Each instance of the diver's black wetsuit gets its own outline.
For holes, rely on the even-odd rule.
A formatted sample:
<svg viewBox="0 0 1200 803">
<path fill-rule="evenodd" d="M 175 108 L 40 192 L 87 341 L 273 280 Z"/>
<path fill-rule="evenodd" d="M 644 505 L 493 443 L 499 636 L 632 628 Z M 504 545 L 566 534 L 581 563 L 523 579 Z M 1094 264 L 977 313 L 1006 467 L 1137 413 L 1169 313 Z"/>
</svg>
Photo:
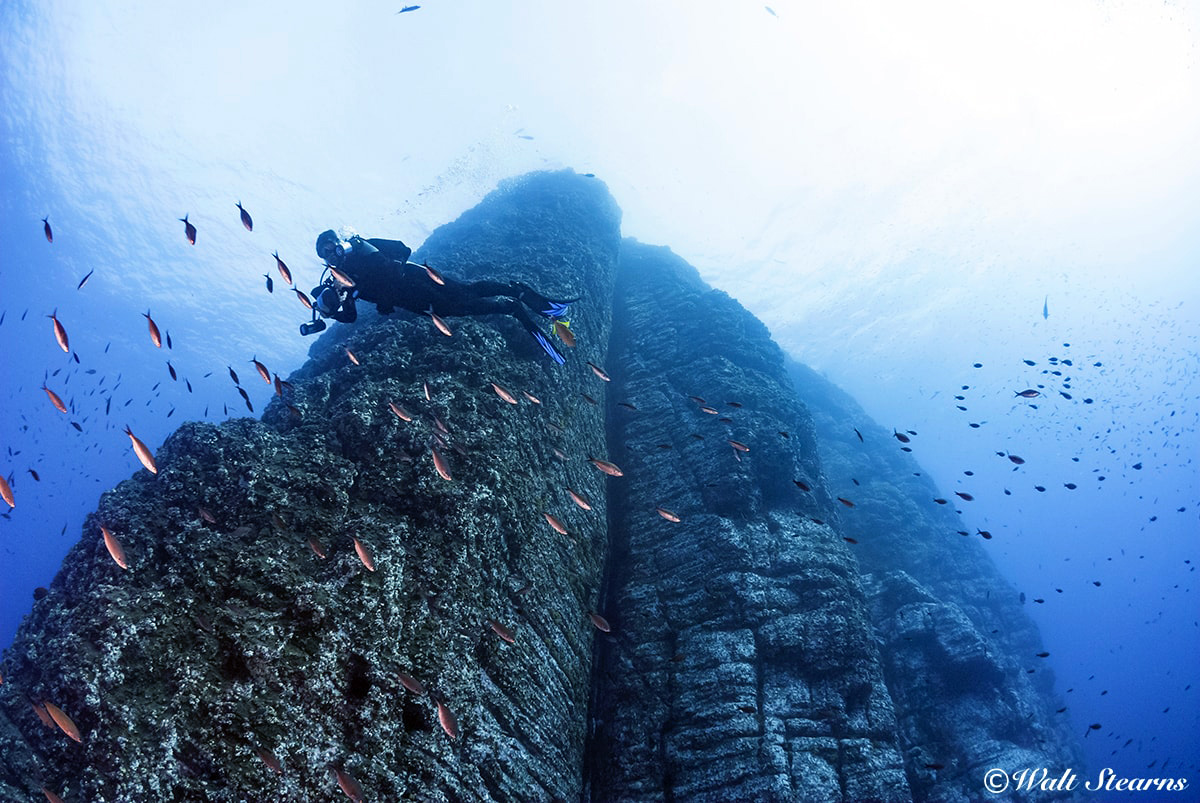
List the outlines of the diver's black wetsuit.
<svg viewBox="0 0 1200 803">
<path fill-rule="evenodd" d="M 491 314 L 507 314 L 517 318 L 554 360 L 560 363 L 564 360 L 542 333 L 524 304 L 529 304 L 546 317 L 562 316 L 568 302 L 553 302 L 520 283 L 485 280 L 465 282 L 443 276 L 444 285 L 434 281 L 424 267 L 410 262 L 411 249 L 399 241 L 374 238 L 364 242 L 377 250 L 347 255 L 339 269 L 356 283 L 345 295 L 337 309 L 323 314 L 343 323 L 353 323 L 357 317 L 355 298 L 374 303 L 381 314 L 389 314 L 398 307 L 419 314 L 435 313 L 440 316 L 473 316 Z"/>
</svg>

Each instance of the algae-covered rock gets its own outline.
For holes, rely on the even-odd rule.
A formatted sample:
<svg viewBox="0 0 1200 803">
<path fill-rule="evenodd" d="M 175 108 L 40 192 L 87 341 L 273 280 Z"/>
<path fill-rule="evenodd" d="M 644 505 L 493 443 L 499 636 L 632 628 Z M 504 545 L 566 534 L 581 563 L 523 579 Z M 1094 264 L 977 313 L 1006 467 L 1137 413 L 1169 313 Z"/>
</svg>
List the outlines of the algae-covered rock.
<svg viewBox="0 0 1200 803">
<path fill-rule="evenodd" d="M 434 232 L 417 258 L 458 279 L 522 279 L 552 297 L 584 295 L 571 317 L 578 345 L 565 366 L 554 365 L 511 317 L 451 318 L 453 337 L 445 337 L 425 318 L 401 312 L 384 318 L 367 311 L 354 326 L 334 325 L 261 419 L 184 425 L 158 450 L 158 475 L 142 471 L 104 495 L 45 598 L 37 603 L 6 655 L 0 697 L 0 786 L 10 799 L 32 799 L 42 785 L 73 801 L 326 800 L 340 795 L 335 769 L 357 780 L 369 800 L 576 799 L 580 790 L 593 632 L 587 613 L 595 607 L 605 549 L 603 482 L 586 457 L 604 452 L 603 411 L 580 397 L 598 390 L 587 360 L 603 364 L 609 335 L 611 283 L 619 241 L 619 213 L 601 182 L 565 171 L 511 180 L 456 222 Z M 41 724 L 30 702 L 54 702 L 79 725 L 81 744 Z M 113 562 L 101 541 L 101 524 L 120 540 L 130 560 L 126 571 Z M 563 488 L 586 492 L 595 506 L 589 515 L 574 507 Z M 441 728 L 435 696 L 457 721 L 457 739 Z M 567 537 L 548 528 L 543 510 L 567 522 Z M 439 449 L 452 479 L 444 480 L 432 463 L 432 449 Z M 416 678 L 431 695 L 406 690 L 397 672 Z M 516 393 L 516 406 L 498 397 L 493 382 Z M 404 422 L 388 403 L 411 415 Z"/>
<path fill-rule="evenodd" d="M 613 635 L 601 643 L 589 772 L 593 800 L 654 801 L 905 799 L 908 794 L 893 718 L 855 560 L 835 523 L 830 497 L 821 483 L 812 425 L 784 370 L 782 354 L 762 325 L 728 296 L 705 286 L 694 270 L 670 251 L 625 241 L 618 272 L 612 356 L 614 394 L 637 409 L 614 407 L 609 448 L 625 475 L 609 483 L 613 554 L 606 584 L 606 613 L 613 619 Z M 678 514 L 678 523 L 663 518 L 658 506 Z M 812 486 L 803 492 L 794 480 L 804 477 Z"/>
</svg>

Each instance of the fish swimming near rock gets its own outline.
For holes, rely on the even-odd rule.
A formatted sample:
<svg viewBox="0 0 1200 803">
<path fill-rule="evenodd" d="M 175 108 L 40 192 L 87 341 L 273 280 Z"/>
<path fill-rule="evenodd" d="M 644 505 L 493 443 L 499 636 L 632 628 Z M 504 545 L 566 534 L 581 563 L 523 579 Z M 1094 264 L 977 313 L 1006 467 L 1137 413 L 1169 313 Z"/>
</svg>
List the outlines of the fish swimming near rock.
<svg viewBox="0 0 1200 803">
<path fill-rule="evenodd" d="M 426 314 L 430 316 L 433 323 L 440 333 L 448 337 L 452 336 L 452 333 L 450 329 L 443 319 L 434 312 L 431 304 L 431 306 L 426 310 Z"/>
<path fill-rule="evenodd" d="M 555 516 L 547 512 L 543 512 L 543 515 L 550 527 L 560 534 L 567 536 L 568 532 L 564 524 Z"/>
<path fill-rule="evenodd" d="M 622 470 L 615 464 L 611 462 L 595 458 L 589 458 L 587 459 L 600 471 L 610 476 L 617 477 L 623 476 Z"/>
<path fill-rule="evenodd" d="M 610 382 L 611 380 L 608 374 L 590 361 L 587 364 L 597 378 L 605 382 Z"/>
<path fill-rule="evenodd" d="M 436 700 L 437 706 L 439 723 L 448 736 L 452 739 L 457 739 L 459 735 L 459 726 L 456 718 L 450 710 L 441 700 Z"/>
<path fill-rule="evenodd" d="M 396 676 L 404 687 L 414 694 L 423 695 L 426 693 L 426 689 L 420 682 L 410 675 L 401 671 L 397 671 Z"/>
<path fill-rule="evenodd" d="M 515 644 L 515 635 L 513 631 L 497 621 L 489 618 L 488 623 L 491 628 L 501 639 L 510 644 Z"/>
<path fill-rule="evenodd" d="M 185 223 L 185 238 L 187 239 L 188 243 L 194 246 L 196 242 L 197 234 L 196 227 L 188 221 L 188 215 L 185 213 L 185 217 L 179 220 Z"/>
<path fill-rule="evenodd" d="M 452 480 L 447 463 L 444 457 L 434 445 L 431 449 L 434 466 L 440 476 L 445 480 L 450 481 Z"/>
<path fill-rule="evenodd" d="M 504 401 L 513 405 L 518 405 L 518 400 L 511 392 L 494 382 L 489 383 L 496 394 Z"/>
<path fill-rule="evenodd" d="M 345 352 L 351 362 L 352 363 L 357 366 L 361 365 L 360 361 L 356 356 L 349 348 L 345 348 Z"/>
<path fill-rule="evenodd" d="M 611 632 L 611 626 L 605 618 L 596 612 L 589 612 L 589 617 L 594 626 L 599 630 L 605 633 Z"/>
<path fill-rule="evenodd" d="M 428 264 L 424 263 L 420 266 L 423 268 L 430 279 L 439 285 L 445 285 L 445 281 L 441 274 L 435 269 L 431 267 Z"/>
<path fill-rule="evenodd" d="M 561 320 L 555 320 L 553 326 L 554 332 L 565 345 L 570 348 L 574 348 L 576 344 L 576 340 L 574 335 L 570 328 L 569 322 Z"/>
<path fill-rule="evenodd" d="M 402 407 L 389 401 L 389 406 L 392 412 L 399 418 L 404 421 L 409 422 L 413 421 L 410 413 Z"/>
<path fill-rule="evenodd" d="M 663 518 L 668 521 L 675 523 L 679 523 L 681 520 L 680 516 L 672 511 L 662 507 L 656 507 L 656 512 Z"/>
<path fill-rule="evenodd" d="M 592 507 L 589 501 L 584 497 L 570 488 L 566 488 L 567 492 L 574 503 L 584 510 L 592 511 Z"/>
<path fill-rule="evenodd" d="M 239 210 L 241 223 L 246 229 L 248 231 L 252 232 L 253 228 L 253 222 L 251 217 L 247 211 L 243 207 L 239 200 L 236 205 Z"/>
<path fill-rule="evenodd" d="M 143 442 L 134 435 L 127 425 L 125 431 L 132 443 L 136 455 L 143 466 L 153 474 L 157 474 L 157 467 L 153 455 Z"/>
<path fill-rule="evenodd" d="M 368 547 L 355 537 L 352 536 L 356 553 L 364 566 L 368 571 L 375 572 L 376 570 L 372 554 Z"/>
<path fill-rule="evenodd" d="M 81 732 L 71 718 L 57 706 L 53 703 L 48 701 L 43 701 L 43 705 L 45 709 L 55 723 L 66 735 L 78 743 L 82 743 L 82 739 Z"/>
<path fill-rule="evenodd" d="M 335 774 L 340 789 L 355 803 L 363 803 L 365 800 L 364 793 L 360 784 L 348 773 L 340 769 L 335 769 Z"/>
<path fill-rule="evenodd" d="M 128 570 L 128 563 L 125 551 L 119 541 L 104 525 L 100 527 L 105 547 L 112 558 L 122 570 Z"/>
<path fill-rule="evenodd" d="M 255 355 L 251 360 L 260 376 L 266 383 L 271 384 L 271 379 L 270 372 L 264 364 L 257 360 Z"/>
</svg>

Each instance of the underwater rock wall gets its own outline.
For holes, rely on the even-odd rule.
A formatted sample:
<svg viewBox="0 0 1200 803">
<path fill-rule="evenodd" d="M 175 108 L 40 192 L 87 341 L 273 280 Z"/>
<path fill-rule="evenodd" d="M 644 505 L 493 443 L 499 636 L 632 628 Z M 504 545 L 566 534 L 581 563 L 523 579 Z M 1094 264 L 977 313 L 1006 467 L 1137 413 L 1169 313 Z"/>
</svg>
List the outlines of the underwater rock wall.
<svg viewBox="0 0 1200 803">
<path fill-rule="evenodd" d="M 669 250 L 619 238 L 620 213 L 601 182 L 563 170 L 510 180 L 458 220 L 434 231 L 417 256 L 454 279 L 521 279 L 552 297 L 585 296 L 570 314 L 576 346 L 557 367 L 511 317 L 450 318 L 447 338 L 426 317 L 361 310 L 358 323 L 325 332 L 261 418 L 183 424 L 157 451 L 158 474 L 141 471 L 104 495 L 45 597 L 36 602 L 0 666 L 0 800 L 36 799 L 43 785 L 69 801 L 194 800 L 330 800 L 346 793 L 367 800 L 966 800 L 980 797 L 982 771 L 991 766 L 1082 766 L 1077 741 L 1058 714 L 1034 626 L 976 541 L 953 534 L 963 527 L 907 455 L 843 393 L 783 356 L 763 325 Z M 104 548 L 102 524 L 125 545 L 127 571 Z M 624 475 L 608 478 L 588 458 L 615 461 Z"/>
<path fill-rule="evenodd" d="M 1080 744 L 1053 689 L 1053 674 L 1038 654 L 1044 651 L 1035 624 L 1023 611 L 1019 593 L 999 573 L 983 547 L 986 541 L 979 532 L 969 533 L 951 504 L 939 505 L 935 498 L 957 499 L 950 491 L 940 492 L 894 435 L 873 422 L 852 398 L 807 367 L 790 360 L 787 369 L 812 416 L 825 477 L 831 492 L 856 502 L 840 516 L 845 534 L 856 539 L 855 553 L 861 567 L 890 696 L 894 702 L 909 783 L 915 800 L 966 801 L 981 797 L 983 773 L 993 767 L 1084 767 Z M 921 438 L 917 434 L 907 446 L 919 454 Z M 1036 800 L 1055 799 L 1055 793 L 1038 791 Z"/>
<path fill-rule="evenodd" d="M 604 364 L 609 333 L 611 287 L 619 244 L 619 212 L 601 183 L 566 171 L 511 180 L 455 222 L 433 233 L 418 256 L 454 278 L 521 278 L 550 296 L 587 295 L 572 317 L 578 345 L 566 367 L 555 366 L 511 317 L 449 318 L 453 337 L 440 335 L 428 319 L 402 312 L 383 319 L 367 309 L 355 326 L 333 325 L 261 418 L 185 424 L 159 448 L 157 476 L 143 470 L 104 495 L 44 599 L 36 602 L 4 658 L 0 702 L 0 798 L 32 800 L 43 785 L 69 801 L 243 800 L 332 800 L 357 782 L 366 800 L 579 799 L 594 626 L 605 548 L 603 477 L 585 458 L 605 452 L 603 409 L 581 399 L 599 384 L 584 361 Z M 81 742 L 41 722 L 33 703 L 55 704 L 79 726 Z M 130 568 L 120 569 L 101 542 L 102 524 L 124 545 Z M 563 489 L 569 486 L 593 499 L 593 513 L 577 510 Z M 453 479 L 443 480 L 430 457 L 437 447 Z M 552 530 L 542 511 L 559 516 L 570 535 Z M 423 684 L 429 696 L 407 690 L 401 672 Z M 490 384 L 510 390 L 519 403 L 507 403 Z"/>
<path fill-rule="evenodd" d="M 761 323 L 728 296 L 703 284 L 695 270 L 668 250 L 624 241 L 616 288 L 611 365 L 613 375 L 609 452 L 625 473 L 609 482 L 611 551 L 603 610 L 612 618 L 613 633 L 599 641 L 589 769 L 590 799 L 631 801 L 826 800 L 902 800 L 909 795 L 896 739 L 896 725 L 855 560 L 835 523 L 829 495 L 822 486 L 812 425 L 784 370 L 782 354 Z M 810 490 L 798 488 L 795 478 L 807 478 Z M 679 517 L 670 521 L 656 507 Z"/>
</svg>

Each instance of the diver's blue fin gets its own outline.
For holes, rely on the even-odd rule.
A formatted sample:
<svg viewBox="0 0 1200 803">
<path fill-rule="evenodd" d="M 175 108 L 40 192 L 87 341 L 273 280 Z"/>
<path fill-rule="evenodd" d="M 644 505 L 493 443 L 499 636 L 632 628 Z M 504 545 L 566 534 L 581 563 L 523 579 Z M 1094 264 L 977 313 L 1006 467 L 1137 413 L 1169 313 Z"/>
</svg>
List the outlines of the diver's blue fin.
<svg viewBox="0 0 1200 803">
<path fill-rule="evenodd" d="M 529 328 L 530 333 L 538 343 L 555 362 L 560 365 L 565 364 L 565 359 L 557 350 L 554 346 L 540 330 L 536 328 Z"/>
</svg>

